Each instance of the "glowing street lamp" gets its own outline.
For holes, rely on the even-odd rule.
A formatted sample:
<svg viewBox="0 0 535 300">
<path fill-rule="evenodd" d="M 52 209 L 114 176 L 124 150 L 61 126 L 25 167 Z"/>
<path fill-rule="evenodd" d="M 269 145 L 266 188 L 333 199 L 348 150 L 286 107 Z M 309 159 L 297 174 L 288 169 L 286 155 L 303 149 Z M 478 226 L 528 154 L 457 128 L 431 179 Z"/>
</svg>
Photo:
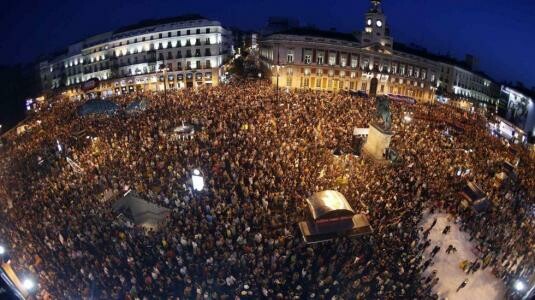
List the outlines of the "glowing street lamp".
<svg viewBox="0 0 535 300">
<path fill-rule="evenodd" d="M 514 284 L 514 286 L 515 290 L 520 291 L 518 292 L 525 290 L 526 287 L 523 281 L 519 280 L 517 280 Z"/>
<path fill-rule="evenodd" d="M 193 189 L 197 191 L 202 191 L 204 187 L 204 179 L 198 169 L 195 169 L 193 172 L 192 179 Z"/>
<path fill-rule="evenodd" d="M 35 283 L 32 279 L 28 278 L 27 278 L 23 280 L 22 284 L 24 288 L 27 292 L 31 292 L 33 291 L 35 287 Z"/>
<path fill-rule="evenodd" d="M 0 245 L 0 256 L 4 255 L 6 252 L 6 250 L 4 246 Z"/>
<path fill-rule="evenodd" d="M 412 117 L 412 113 L 406 112 L 404 112 L 403 121 L 403 122 L 407 124 L 407 123 L 411 123 L 413 119 Z"/>
</svg>

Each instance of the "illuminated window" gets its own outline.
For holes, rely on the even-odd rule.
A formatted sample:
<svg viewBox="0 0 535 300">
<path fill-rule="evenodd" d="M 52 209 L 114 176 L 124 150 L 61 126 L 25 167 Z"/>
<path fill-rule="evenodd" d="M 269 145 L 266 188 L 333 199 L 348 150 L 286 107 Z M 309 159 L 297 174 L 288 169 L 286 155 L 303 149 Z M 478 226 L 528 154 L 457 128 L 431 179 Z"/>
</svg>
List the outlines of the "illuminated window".
<svg viewBox="0 0 535 300">
<path fill-rule="evenodd" d="M 287 62 L 288 64 L 292 64 L 294 61 L 294 54 L 293 50 L 288 50 L 287 57 Z"/>
<path fill-rule="evenodd" d="M 318 55 L 317 58 L 317 63 L 318 65 L 322 65 L 324 62 L 324 57 L 323 53 L 322 53 Z"/>
<path fill-rule="evenodd" d="M 358 65 L 358 61 L 355 57 L 355 59 L 352 59 L 351 62 L 351 66 L 352 68 L 356 68 Z"/>
<path fill-rule="evenodd" d="M 333 55 L 329 55 L 329 63 L 328 61 L 329 65 L 331 65 L 332 66 L 336 64 L 336 58 L 335 54 Z"/>
<path fill-rule="evenodd" d="M 311 62 L 311 56 L 310 54 L 306 54 L 304 58 L 304 63 L 306 64 L 310 64 Z"/>
<path fill-rule="evenodd" d="M 344 55 L 343 57 L 342 55 L 341 60 L 340 62 L 342 67 L 345 67 L 347 63 L 347 59 Z"/>
</svg>

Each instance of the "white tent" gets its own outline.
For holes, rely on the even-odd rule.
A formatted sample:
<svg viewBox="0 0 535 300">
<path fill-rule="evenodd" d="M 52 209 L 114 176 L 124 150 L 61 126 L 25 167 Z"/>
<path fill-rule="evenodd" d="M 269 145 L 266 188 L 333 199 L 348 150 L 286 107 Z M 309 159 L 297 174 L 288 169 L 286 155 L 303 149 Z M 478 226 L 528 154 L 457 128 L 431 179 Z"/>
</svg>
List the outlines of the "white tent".
<svg viewBox="0 0 535 300">
<path fill-rule="evenodd" d="M 119 214 L 121 213 L 133 221 L 134 224 L 142 227 L 155 229 L 165 222 L 166 218 L 171 213 L 170 209 L 165 208 L 140 198 L 136 193 L 130 191 L 123 197 L 115 202 L 112 206 L 113 211 Z"/>
</svg>

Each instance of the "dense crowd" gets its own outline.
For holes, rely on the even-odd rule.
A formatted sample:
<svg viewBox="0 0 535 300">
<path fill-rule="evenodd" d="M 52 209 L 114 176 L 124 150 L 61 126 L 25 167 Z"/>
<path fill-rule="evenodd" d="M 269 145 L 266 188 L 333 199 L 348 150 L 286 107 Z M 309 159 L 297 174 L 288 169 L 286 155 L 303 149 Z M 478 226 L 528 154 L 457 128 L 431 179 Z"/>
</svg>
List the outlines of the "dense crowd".
<svg viewBox="0 0 535 300">
<path fill-rule="evenodd" d="M 395 165 L 377 163 L 351 154 L 333 155 L 334 149 L 351 149 L 353 127 L 367 127 L 375 118 L 375 101 L 344 94 L 305 91 L 276 93 L 268 84 L 257 81 L 173 92 L 118 96 L 112 100 L 124 106 L 138 98 L 146 98 L 149 102 L 147 110 L 132 114 L 80 117 L 75 112 L 80 102 L 58 97 L 30 120 L 34 125 L 26 134 L 9 137 L 0 154 L 0 242 L 10 245 L 13 265 L 20 270 L 28 270 L 37 277 L 40 285 L 39 298 L 66 299 L 82 298 L 105 299 L 229 299 L 233 298 L 308 299 L 439 299 L 431 290 L 437 279 L 422 275 L 433 259 L 423 254 L 428 245 L 419 225 L 426 210 L 446 210 L 458 217 L 463 226 L 479 243 L 483 262 L 506 280 L 534 269 L 534 228 L 532 212 L 535 187 L 534 164 L 521 147 L 504 143 L 487 132 L 481 119 L 449 106 L 392 104 L 394 137 L 391 145 L 404 161 Z M 353 239 L 339 238 L 328 243 L 307 245 L 303 241 L 296 223 L 304 219 L 307 211 L 305 199 L 314 193 L 329 189 L 340 191 L 357 212 L 366 214 L 373 228 L 373 234 Z M 129 189 L 136 191 L 142 198 L 173 210 L 164 227 L 151 231 L 123 225 L 111 208 L 113 202 Z M 477 182 L 490 196 L 494 206 L 482 215 L 460 206 L 459 191 L 468 180 Z M 494 187 L 494 176 L 502 162 L 520 160 L 517 170 L 518 177 L 506 190 Z M 182 124 L 193 124 L 199 129 L 191 139 L 172 139 L 173 129 Z M 190 178 L 193 169 L 200 169 L 207 182 L 204 192 L 193 191 Z M 404 112 L 415 113 L 412 123 L 402 122 Z M 458 177 L 458 168 L 471 171 Z"/>
</svg>

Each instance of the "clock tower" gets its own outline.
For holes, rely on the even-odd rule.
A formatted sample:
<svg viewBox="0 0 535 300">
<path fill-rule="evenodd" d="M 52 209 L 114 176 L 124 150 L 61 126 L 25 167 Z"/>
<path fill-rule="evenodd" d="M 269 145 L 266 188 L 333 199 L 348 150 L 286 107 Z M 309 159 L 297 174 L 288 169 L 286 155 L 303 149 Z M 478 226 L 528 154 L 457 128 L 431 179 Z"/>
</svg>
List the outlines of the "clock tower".
<svg viewBox="0 0 535 300">
<path fill-rule="evenodd" d="M 365 26 L 361 36 L 361 44 L 364 46 L 371 46 L 375 45 L 380 49 L 391 51 L 393 43 L 392 37 L 390 35 L 389 29 L 386 22 L 386 17 L 383 13 L 381 5 L 381 0 L 371 0 L 371 6 L 369 10 L 365 16 Z"/>
</svg>

